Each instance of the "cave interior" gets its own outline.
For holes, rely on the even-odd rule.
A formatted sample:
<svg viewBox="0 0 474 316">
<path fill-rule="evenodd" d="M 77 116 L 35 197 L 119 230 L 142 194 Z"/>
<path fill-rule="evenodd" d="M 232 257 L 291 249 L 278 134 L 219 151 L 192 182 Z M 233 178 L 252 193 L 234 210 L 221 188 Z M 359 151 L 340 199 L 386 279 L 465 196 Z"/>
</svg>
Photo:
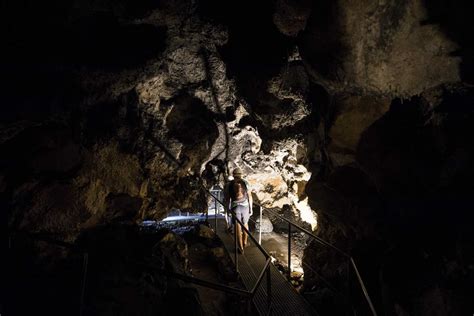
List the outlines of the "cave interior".
<svg viewBox="0 0 474 316">
<path fill-rule="evenodd" d="M 392 316 L 471 315 L 474 311 L 474 231 L 472 227 L 474 204 L 474 25 L 470 0 L 227 0 L 103 0 L 23 1 L 6 0 L 1 4 L 2 44 L 0 104 L 0 206 L 3 224 L 4 264 L 0 303 L 0 315 L 250 315 L 259 314 L 248 298 L 189 283 L 148 268 L 152 265 L 233 287 L 243 286 L 231 258 L 208 222 L 183 231 L 169 228 L 143 229 L 143 222 L 162 221 L 173 209 L 193 215 L 207 212 L 211 200 L 207 192 L 214 186 L 223 186 L 235 168 L 241 168 L 252 190 L 255 221 L 261 212 L 269 233 L 292 238 L 300 247 L 301 280 L 296 291 L 320 315 L 382 315 Z M 296 224 L 331 246 L 299 233 L 288 236 L 287 223 L 282 218 Z M 372 311 L 358 280 L 359 275 L 374 307 Z M 356 274 L 348 258 L 358 263 Z"/>
</svg>

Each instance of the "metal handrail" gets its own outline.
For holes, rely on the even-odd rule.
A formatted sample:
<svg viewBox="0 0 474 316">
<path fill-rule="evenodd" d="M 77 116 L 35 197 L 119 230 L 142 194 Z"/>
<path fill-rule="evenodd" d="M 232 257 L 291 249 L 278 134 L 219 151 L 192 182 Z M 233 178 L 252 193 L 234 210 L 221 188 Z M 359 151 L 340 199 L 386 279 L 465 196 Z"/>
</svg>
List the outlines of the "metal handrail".
<svg viewBox="0 0 474 316">
<path fill-rule="evenodd" d="M 261 213 L 264 210 L 271 213 L 275 216 L 282 220 L 287 222 L 289 225 L 289 227 L 294 226 L 320 243 L 334 250 L 345 257 L 350 261 L 352 266 L 354 270 L 359 284 L 362 290 L 364 297 L 368 304 L 371 311 L 374 316 L 377 316 L 377 313 L 374 307 L 364 282 L 360 274 L 356 264 L 354 258 L 345 252 L 333 245 L 321 238 L 315 235 L 299 225 L 285 218 L 273 211 L 266 208 L 262 206 L 257 203 L 253 203 L 260 207 Z M 289 273 L 291 273 L 291 266 L 288 266 Z M 288 234 L 288 238 L 290 239 L 290 234 Z M 290 251 L 290 245 L 289 248 Z"/>
<path fill-rule="evenodd" d="M 354 258 L 342 250 L 321 238 L 315 235 L 306 229 L 295 223 L 289 220 L 278 214 L 272 210 L 266 208 L 259 204 L 254 202 L 254 204 L 260 207 L 260 214 L 262 214 L 264 210 L 271 213 L 275 216 L 289 224 L 288 245 L 288 280 L 290 279 L 291 271 L 291 249 L 290 242 L 291 226 L 294 226 L 320 243 L 325 246 L 330 248 L 334 250 L 343 256 L 350 261 L 351 265 L 354 270 L 359 284 L 363 293 L 365 299 L 373 315 L 377 316 L 377 313 L 374 307 L 364 282 L 360 274 L 356 264 Z M 221 191 L 223 189 L 220 187 Z M 260 230 L 261 232 L 261 225 Z"/>
<path fill-rule="evenodd" d="M 315 235 L 306 229 L 295 223 L 285 218 L 278 214 L 274 211 L 263 207 L 255 202 L 256 206 L 257 205 L 262 209 L 266 210 L 266 211 L 271 213 L 275 216 L 293 226 L 294 226 L 305 233 L 306 234 L 310 236 L 320 243 L 334 250 L 347 258 L 350 258 L 351 256 L 342 250 L 326 241 L 323 239 Z"/>
<path fill-rule="evenodd" d="M 371 300 L 367 290 L 363 281 L 361 277 L 357 267 L 353 258 L 352 256 L 350 259 L 352 265 L 354 269 L 358 280 L 363 292 L 365 297 L 374 316 L 377 316 L 377 314 Z"/>
<path fill-rule="evenodd" d="M 258 288 L 263 279 L 264 274 L 269 266 L 271 262 L 271 258 L 267 258 L 265 265 L 260 274 L 258 278 L 256 283 L 251 291 L 253 296 Z"/>
<path fill-rule="evenodd" d="M 228 211 L 232 214 L 233 220 L 237 221 L 242 227 L 241 228 L 247 233 L 249 238 L 254 242 L 259 250 L 265 255 L 266 259 L 272 256 L 258 243 L 258 242 L 251 234 L 250 232 L 244 225 L 236 216 L 235 212 L 233 210 L 229 209 Z M 223 203 L 216 198 L 212 193 L 206 191 L 206 192 L 219 202 L 219 203 L 225 207 Z"/>
<path fill-rule="evenodd" d="M 169 277 L 175 278 L 187 282 L 194 283 L 198 285 L 203 286 L 224 292 L 236 294 L 247 297 L 252 297 L 252 292 L 242 289 L 212 282 L 186 275 L 174 272 L 167 269 L 160 268 L 152 264 L 136 261 L 130 261 L 134 264 L 149 268 L 156 270 L 165 275 Z"/>
<path fill-rule="evenodd" d="M 231 293 L 247 297 L 253 298 L 258 287 L 256 286 L 250 291 L 224 285 L 204 280 L 190 276 L 181 274 L 164 269 L 159 268 L 151 264 L 129 260 L 129 262 L 139 265 L 158 270 L 166 276 L 182 280 L 183 281 L 192 283 L 224 292 Z M 78 250 L 75 244 L 63 242 L 45 237 L 41 235 L 20 231 L 16 231 L 15 233 L 19 233 L 31 239 L 41 241 L 73 250 Z M 81 287 L 80 310 L 79 315 L 82 315 L 84 310 L 84 301 L 86 285 L 86 280 L 88 265 L 88 252 L 82 251 L 83 257 L 83 266 Z M 9 248 L 11 248 L 13 233 L 9 233 Z M 261 284 L 261 280 L 258 280 L 257 284 Z M 268 264 L 264 265 L 266 269 Z M 266 261 L 270 261 L 269 257 Z"/>
<path fill-rule="evenodd" d="M 266 258 L 266 262 L 252 290 L 248 291 L 223 285 L 168 271 L 160 270 L 169 276 L 200 285 L 219 290 L 253 297 L 260 285 L 266 272 L 269 279 L 267 292 L 270 306 L 271 303 L 270 292 L 271 285 L 270 270 L 271 257 L 268 253 L 252 235 L 250 232 L 236 216 L 234 211 L 228 210 L 232 214 L 233 220 L 240 224 L 242 229 L 247 233 L 249 238 L 253 241 L 259 250 L 263 253 Z M 373 315 L 377 316 L 376 312 L 353 257 L 321 238 L 317 236 L 295 223 L 285 218 L 273 211 L 263 207 L 257 203 L 253 203 L 260 207 L 261 211 L 266 210 L 282 220 L 287 222 L 291 232 L 291 226 L 294 226 L 320 243 L 334 250 L 349 259 L 354 270 L 364 295 Z M 38 236 L 26 233 L 31 238 L 41 240 L 50 243 L 69 248 L 74 248 L 74 244 L 64 242 L 50 239 L 46 237 Z M 85 276 L 87 272 L 88 258 L 86 253 L 84 253 L 84 277 L 82 286 L 81 305 L 81 309 L 80 314 L 82 314 L 83 304 L 83 299 L 85 287 Z M 223 203 L 205 188 L 206 193 L 210 195 L 215 199 L 215 203 L 218 202 L 227 210 Z M 217 229 L 217 207 L 215 207 L 216 227 Z M 288 270 L 291 272 L 291 265 Z M 9 239 L 9 244 L 12 242 Z M 288 236 L 290 240 L 290 233 Z M 289 245 L 289 250 L 291 250 Z M 236 264 L 237 267 L 237 259 Z"/>
<path fill-rule="evenodd" d="M 210 288 L 216 290 L 228 293 L 236 294 L 244 297 L 253 298 L 263 278 L 263 276 L 257 281 L 254 287 L 251 291 L 212 282 L 186 275 L 178 273 L 165 269 L 159 268 L 152 264 L 140 262 L 132 260 L 127 260 L 134 264 L 154 269 L 167 276 L 187 282 Z M 82 252 L 83 256 L 83 266 L 81 287 L 80 308 L 79 315 L 83 315 L 84 311 L 84 301 L 85 295 L 88 264 L 88 252 Z M 44 241 L 44 242 L 66 248 L 73 250 L 78 250 L 75 244 L 68 243 L 48 238 L 37 234 L 33 234 L 25 232 L 20 232 L 24 235 L 34 240 Z M 269 257 L 261 274 L 264 274 L 271 260 Z M 11 249 L 11 241 L 13 234 L 9 234 L 9 244 Z"/>
<path fill-rule="evenodd" d="M 266 258 L 266 262 L 264 267 L 260 273 L 254 286 L 251 292 L 253 297 L 260 285 L 266 273 L 267 275 L 267 299 L 268 311 L 270 314 L 272 301 L 271 290 L 271 274 L 270 270 L 271 256 L 259 243 L 252 235 L 242 222 L 238 219 L 235 213 L 232 209 L 228 209 L 217 197 L 210 192 L 203 186 L 201 186 L 205 189 L 204 191 L 212 197 L 223 206 L 225 210 L 231 213 L 232 217 L 235 222 L 235 229 L 234 227 L 235 237 L 234 235 L 236 245 L 235 250 L 235 261 L 237 271 L 238 269 L 237 242 L 237 231 L 236 227 L 237 223 L 238 223 L 251 240 L 255 243 L 256 247 L 260 250 L 265 257 Z M 215 228 L 217 233 L 217 221 Z M 215 218 L 217 214 L 216 211 Z"/>
</svg>

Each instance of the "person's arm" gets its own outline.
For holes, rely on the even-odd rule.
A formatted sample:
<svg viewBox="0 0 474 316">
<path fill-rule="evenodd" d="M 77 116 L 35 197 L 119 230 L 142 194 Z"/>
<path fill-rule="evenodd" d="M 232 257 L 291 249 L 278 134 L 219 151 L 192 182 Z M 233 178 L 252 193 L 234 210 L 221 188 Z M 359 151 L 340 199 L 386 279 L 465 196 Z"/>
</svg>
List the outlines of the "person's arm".
<svg viewBox="0 0 474 316">
<path fill-rule="evenodd" d="M 224 200 L 223 202 L 224 206 L 224 210 L 227 212 L 229 212 L 230 197 L 229 192 L 228 184 L 226 184 L 224 188 Z"/>
</svg>

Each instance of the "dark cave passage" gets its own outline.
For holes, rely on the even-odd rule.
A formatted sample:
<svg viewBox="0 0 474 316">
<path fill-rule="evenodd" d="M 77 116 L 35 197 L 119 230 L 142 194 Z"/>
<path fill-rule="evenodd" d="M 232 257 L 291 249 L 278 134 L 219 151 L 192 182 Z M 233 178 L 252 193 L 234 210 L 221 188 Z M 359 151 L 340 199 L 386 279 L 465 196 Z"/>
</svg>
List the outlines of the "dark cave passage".
<svg viewBox="0 0 474 316">
<path fill-rule="evenodd" d="M 191 0 L 135 1 L 124 0 L 40 2 L 7 0 L 2 6 L 0 33 L 5 42 L 0 67 L 2 74 L 0 96 L 0 206 L 3 222 L 6 265 L 0 300 L 0 315 L 52 314 L 109 315 L 254 315 L 263 313 L 257 302 L 266 296 L 251 291 L 265 263 L 278 275 L 305 306 L 321 315 L 471 315 L 474 310 L 474 235 L 472 227 L 474 161 L 473 21 L 467 0 L 348 1 L 304 0 L 225 1 Z M 212 212 L 210 189 L 224 188 L 237 168 L 243 172 L 255 210 L 249 221 L 253 245 L 241 259 L 253 256 L 260 266 L 247 278 L 229 233 L 220 230 Z M 159 223 L 174 209 L 200 220 L 180 227 L 145 227 L 143 223 Z M 273 315 L 299 314 L 274 303 Z M 279 299 L 275 289 L 274 301 L 284 305 L 289 296 Z M 266 289 L 267 277 L 262 273 L 261 289 Z M 260 237 L 265 250 L 258 248 Z M 225 224 L 224 214 L 217 218 Z"/>
</svg>

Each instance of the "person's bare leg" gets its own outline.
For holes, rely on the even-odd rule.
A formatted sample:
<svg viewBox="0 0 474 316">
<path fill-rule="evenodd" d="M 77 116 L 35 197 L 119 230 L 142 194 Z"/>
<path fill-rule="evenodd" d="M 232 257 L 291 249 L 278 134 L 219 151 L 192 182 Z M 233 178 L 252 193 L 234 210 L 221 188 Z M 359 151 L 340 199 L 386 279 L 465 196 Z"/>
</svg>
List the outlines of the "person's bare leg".
<svg viewBox="0 0 474 316">
<path fill-rule="evenodd" d="M 229 232 L 231 232 L 232 224 L 232 220 L 226 211 L 225 215 L 226 229 Z"/>
<path fill-rule="evenodd" d="M 247 246 L 248 240 L 248 236 L 246 232 L 242 232 L 243 236 L 243 245 L 244 247 Z M 245 224 L 245 227 L 248 231 L 249 229 L 249 225 L 247 224 L 249 223 Z"/>
<path fill-rule="evenodd" d="M 243 248 L 242 234 L 242 230 L 241 227 L 239 223 L 236 223 L 235 226 L 236 231 L 237 229 L 237 234 L 238 244 L 239 248 L 243 250 L 244 246 Z"/>
</svg>

